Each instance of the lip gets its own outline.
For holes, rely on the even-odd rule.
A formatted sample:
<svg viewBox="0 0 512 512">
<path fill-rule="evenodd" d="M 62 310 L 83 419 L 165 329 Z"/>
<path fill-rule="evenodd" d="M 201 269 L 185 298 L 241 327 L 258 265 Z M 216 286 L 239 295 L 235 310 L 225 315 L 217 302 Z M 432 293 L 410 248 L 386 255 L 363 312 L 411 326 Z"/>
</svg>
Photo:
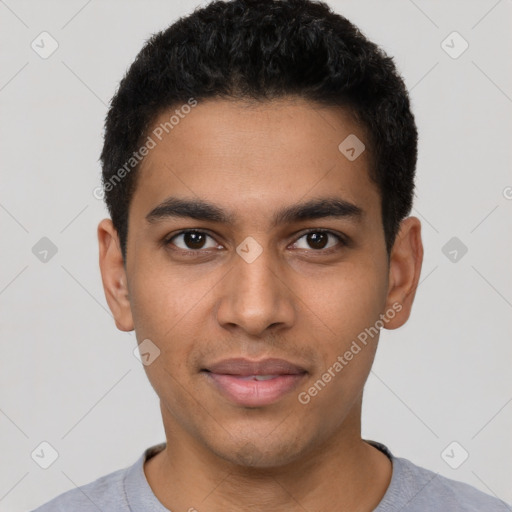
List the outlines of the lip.
<svg viewBox="0 0 512 512">
<path fill-rule="evenodd" d="M 209 366 L 202 371 L 208 380 L 224 397 L 238 405 L 249 407 L 259 407 L 272 404 L 280 399 L 297 387 L 308 372 L 302 367 L 282 359 L 268 359 L 257 361 L 253 361 L 241 358 L 234 358 L 220 361 Z M 251 379 L 250 376 L 271 376 L 271 378 L 264 380 Z"/>
<path fill-rule="evenodd" d="M 254 361 L 243 358 L 230 358 L 214 363 L 205 368 L 210 373 L 241 376 L 260 375 L 272 375 L 276 374 L 280 375 L 287 374 L 291 375 L 305 373 L 305 369 L 286 360 L 274 358 L 269 358 L 257 361 Z"/>
</svg>

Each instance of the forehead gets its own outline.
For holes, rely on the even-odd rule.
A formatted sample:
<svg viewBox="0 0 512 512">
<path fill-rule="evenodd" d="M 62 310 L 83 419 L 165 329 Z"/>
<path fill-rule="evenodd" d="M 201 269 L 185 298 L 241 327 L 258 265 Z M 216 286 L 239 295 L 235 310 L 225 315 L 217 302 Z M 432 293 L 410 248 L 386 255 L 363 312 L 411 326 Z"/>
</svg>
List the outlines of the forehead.
<svg viewBox="0 0 512 512">
<path fill-rule="evenodd" d="M 282 99 L 257 103 L 228 100 L 214 100 L 200 101 L 195 107 L 181 110 L 179 105 L 159 114 L 148 134 L 155 144 L 141 163 L 132 205 L 138 216 L 143 216 L 168 197 L 199 198 L 214 204 L 222 205 L 237 218 L 256 221 L 262 226 L 272 217 L 272 205 L 283 205 L 305 200 L 311 197 L 335 196 L 364 207 L 365 213 L 378 216 L 380 211 L 380 198 L 377 187 L 369 178 L 369 152 L 366 148 L 357 158 L 353 158 L 354 152 L 360 152 L 366 138 L 363 128 L 342 108 L 324 107 L 299 99 Z M 354 151 L 344 152 L 347 145 L 354 147 Z"/>
</svg>

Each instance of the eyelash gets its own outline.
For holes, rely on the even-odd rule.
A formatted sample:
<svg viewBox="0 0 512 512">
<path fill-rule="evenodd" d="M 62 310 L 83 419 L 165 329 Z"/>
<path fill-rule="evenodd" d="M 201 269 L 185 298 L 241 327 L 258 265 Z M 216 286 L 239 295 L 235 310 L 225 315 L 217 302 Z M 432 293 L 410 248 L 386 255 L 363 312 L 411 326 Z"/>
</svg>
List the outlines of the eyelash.
<svg viewBox="0 0 512 512">
<path fill-rule="evenodd" d="M 318 233 L 331 235 L 337 239 L 338 243 L 342 247 L 348 246 L 348 241 L 341 235 L 329 230 L 320 228 L 312 228 L 302 233 L 296 240 L 294 243 L 311 233 L 319 234 Z M 192 233 L 202 234 L 214 239 L 214 237 L 207 232 L 195 229 L 186 229 L 188 230 L 183 230 L 168 237 L 164 240 L 164 245 L 167 246 L 173 245 L 172 240 L 181 235 Z M 211 249 L 200 249 L 192 250 L 194 249 L 186 250 L 178 248 L 171 250 L 179 252 L 184 255 L 199 256 L 210 250 Z M 312 252 L 328 254 L 340 248 L 335 246 L 325 249 L 310 249 Z"/>
</svg>

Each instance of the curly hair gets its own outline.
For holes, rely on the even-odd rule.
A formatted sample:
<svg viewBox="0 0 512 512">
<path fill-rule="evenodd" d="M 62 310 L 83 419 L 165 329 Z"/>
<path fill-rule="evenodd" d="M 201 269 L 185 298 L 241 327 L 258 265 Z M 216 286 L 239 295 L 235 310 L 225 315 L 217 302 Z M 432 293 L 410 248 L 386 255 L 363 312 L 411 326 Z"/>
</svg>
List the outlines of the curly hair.
<svg viewBox="0 0 512 512">
<path fill-rule="evenodd" d="M 325 3 L 309 0 L 234 0 L 213 2 L 196 10 L 149 38 L 122 80 L 111 102 L 105 123 L 104 143 L 101 155 L 103 189 L 105 201 L 120 240 L 122 252 L 125 260 L 129 206 L 136 186 L 138 162 L 134 161 L 133 170 L 125 166 L 140 146 L 158 115 L 170 108 L 202 99 L 247 99 L 261 101 L 290 96 L 295 96 L 323 106 L 341 106 L 353 114 L 367 135 L 370 160 L 369 177 L 377 185 L 381 198 L 381 213 L 388 257 L 402 221 L 412 209 L 417 151 L 417 131 L 406 88 L 391 58 L 346 18 L 334 12 Z"/>
</svg>

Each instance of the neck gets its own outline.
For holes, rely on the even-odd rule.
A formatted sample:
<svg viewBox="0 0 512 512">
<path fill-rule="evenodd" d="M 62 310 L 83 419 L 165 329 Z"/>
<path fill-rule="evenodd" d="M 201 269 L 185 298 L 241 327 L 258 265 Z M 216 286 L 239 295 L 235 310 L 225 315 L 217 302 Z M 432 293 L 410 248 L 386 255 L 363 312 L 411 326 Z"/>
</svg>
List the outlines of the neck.
<svg viewBox="0 0 512 512">
<path fill-rule="evenodd" d="M 251 467 L 233 463 L 213 453 L 187 433 L 171 423 L 169 417 L 164 417 L 167 442 L 165 449 L 146 462 L 144 469 L 148 482 L 154 493 L 163 505 L 170 510 L 206 510 L 213 512 L 240 508 L 241 504 L 251 505 L 250 510 L 266 512 L 282 511 L 327 510 L 337 503 L 337 510 L 362 512 L 373 510 L 381 500 L 390 482 L 392 469 L 391 462 L 386 455 L 361 439 L 360 434 L 360 404 L 345 420 L 342 429 L 323 443 L 288 464 L 275 467 Z"/>
</svg>

